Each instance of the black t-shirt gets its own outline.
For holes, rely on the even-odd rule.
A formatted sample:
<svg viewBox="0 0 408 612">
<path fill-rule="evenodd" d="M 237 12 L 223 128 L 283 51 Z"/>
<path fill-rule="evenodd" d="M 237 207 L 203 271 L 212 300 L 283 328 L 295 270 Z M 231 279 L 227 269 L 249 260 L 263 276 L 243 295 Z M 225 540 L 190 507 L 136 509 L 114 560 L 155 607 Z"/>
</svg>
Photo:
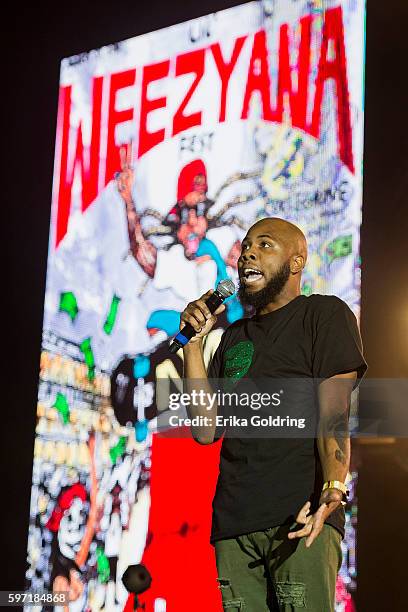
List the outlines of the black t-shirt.
<svg viewBox="0 0 408 612">
<path fill-rule="evenodd" d="M 343 301 L 335 296 L 316 295 L 307 296 L 299 295 L 284 306 L 268 314 L 239 320 L 227 328 L 208 368 L 208 378 L 213 379 L 283 379 L 302 379 L 314 384 L 314 379 L 325 379 L 341 373 L 357 370 L 356 387 L 368 368 L 362 353 L 362 344 L 355 315 Z M 213 503 L 211 542 L 252 532 L 294 521 L 299 509 L 310 499 L 313 513 L 317 508 L 323 482 L 319 457 L 315 438 L 311 436 L 263 438 L 228 436 L 228 425 L 220 453 L 219 475 Z M 344 508 L 339 506 L 326 520 L 344 536 Z M 216 439 L 222 435 L 223 429 L 217 428 Z M 313 411 L 318 409 L 315 395 Z M 285 416 L 291 407 L 286 403 Z"/>
</svg>

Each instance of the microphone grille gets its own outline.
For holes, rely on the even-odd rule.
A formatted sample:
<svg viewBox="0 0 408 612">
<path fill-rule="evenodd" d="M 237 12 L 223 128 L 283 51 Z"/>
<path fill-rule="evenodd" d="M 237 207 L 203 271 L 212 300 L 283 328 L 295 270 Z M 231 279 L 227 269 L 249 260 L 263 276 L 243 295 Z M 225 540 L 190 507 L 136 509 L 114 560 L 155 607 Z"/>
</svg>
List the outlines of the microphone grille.
<svg viewBox="0 0 408 612">
<path fill-rule="evenodd" d="M 220 281 L 217 286 L 217 292 L 221 294 L 224 298 L 226 298 L 234 294 L 235 292 L 235 287 L 234 282 L 230 279 L 225 279 L 221 281 Z"/>
</svg>

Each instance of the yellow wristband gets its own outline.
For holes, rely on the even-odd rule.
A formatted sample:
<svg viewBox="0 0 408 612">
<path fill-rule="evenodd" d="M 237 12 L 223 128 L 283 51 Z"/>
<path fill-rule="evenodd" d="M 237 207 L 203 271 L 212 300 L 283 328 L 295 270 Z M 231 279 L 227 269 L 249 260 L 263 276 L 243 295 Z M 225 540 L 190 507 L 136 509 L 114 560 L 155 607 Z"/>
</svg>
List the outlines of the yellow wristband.
<svg viewBox="0 0 408 612">
<path fill-rule="evenodd" d="M 348 502 L 348 496 L 349 492 L 345 484 L 340 481 L 334 480 L 330 481 L 326 481 L 323 486 L 322 490 L 322 494 L 325 490 L 329 489 L 334 488 L 341 491 L 343 495 L 343 500 L 341 501 L 341 505 L 345 507 L 347 500 Z"/>
<path fill-rule="evenodd" d="M 346 486 L 343 482 L 335 480 L 330 480 L 332 481 L 326 481 L 323 486 L 322 491 L 322 492 L 326 490 L 326 489 L 333 488 L 340 490 L 347 499 L 349 492 Z"/>
</svg>

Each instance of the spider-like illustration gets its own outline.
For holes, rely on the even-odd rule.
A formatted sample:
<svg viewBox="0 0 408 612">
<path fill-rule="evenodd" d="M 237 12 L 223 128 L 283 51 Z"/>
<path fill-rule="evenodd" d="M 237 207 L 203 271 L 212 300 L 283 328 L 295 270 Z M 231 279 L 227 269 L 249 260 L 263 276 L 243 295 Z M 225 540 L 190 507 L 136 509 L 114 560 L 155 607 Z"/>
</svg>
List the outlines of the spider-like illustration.
<svg viewBox="0 0 408 612">
<path fill-rule="evenodd" d="M 236 226 L 242 233 L 248 229 L 249 223 L 235 214 L 226 217 L 226 213 L 233 207 L 248 203 L 260 194 L 258 188 L 246 195 L 237 195 L 220 207 L 216 204 L 223 191 L 238 181 L 258 177 L 260 172 L 237 173 L 228 178 L 218 189 L 213 199 L 209 199 L 207 193 L 208 189 L 206 168 L 203 161 L 199 159 L 192 161 L 183 168 L 178 176 L 177 199 L 176 203 L 165 216 L 153 209 L 147 208 L 142 212 L 138 212 L 132 196 L 132 188 L 134 181 L 134 172 L 130 162 L 131 156 L 131 147 L 121 148 L 121 171 L 116 176 L 118 190 L 125 204 L 130 248 L 131 254 L 144 271 L 148 278 L 158 280 L 164 259 L 168 272 L 170 259 L 177 254 L 177 264 L 183 265 L 182 260 L 192 262 L 198 266 L 211 261 L 215 274 L 214 287 L 220 281 L 229 277 L 227 265 L 236 270 L 240 249 L 240 242 L 236 233 L 232 233 L 233 239 L 226 256 L 222 256 L 216 243 L 206 235 L 210 229 Z M 170 334 L 178 330 L 179 313 L 161 310 L 153 312 L 147 325 L 148 329 L 161 329 Z M 231 297 L 227 303 L 227 320 L 232 322 L 242 317 L 243 309 L 236 297 Z M 157 239 L 161 240 L 160 248 L 154 243 Z M 148 224 L 154 219 L 157 223 Z"/>
</svg>

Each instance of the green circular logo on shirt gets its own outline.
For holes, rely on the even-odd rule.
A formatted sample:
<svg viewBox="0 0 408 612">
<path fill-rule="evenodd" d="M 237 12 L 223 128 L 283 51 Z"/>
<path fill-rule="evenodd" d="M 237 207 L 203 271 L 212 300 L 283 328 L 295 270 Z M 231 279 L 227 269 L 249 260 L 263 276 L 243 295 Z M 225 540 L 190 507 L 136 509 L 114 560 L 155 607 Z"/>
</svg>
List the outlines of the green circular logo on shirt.
<svg viewBox="0 0 408 612">
<path fill-rule="evenodd" d="M 236 380 L 242 378 L 248 371 L 251 365 L 254 352 L 254 344 L 250 341 L 242 341 L 232 346 L 225 351 L 225 364 L 223 373 L 224 377 Z"/>
</svg>

